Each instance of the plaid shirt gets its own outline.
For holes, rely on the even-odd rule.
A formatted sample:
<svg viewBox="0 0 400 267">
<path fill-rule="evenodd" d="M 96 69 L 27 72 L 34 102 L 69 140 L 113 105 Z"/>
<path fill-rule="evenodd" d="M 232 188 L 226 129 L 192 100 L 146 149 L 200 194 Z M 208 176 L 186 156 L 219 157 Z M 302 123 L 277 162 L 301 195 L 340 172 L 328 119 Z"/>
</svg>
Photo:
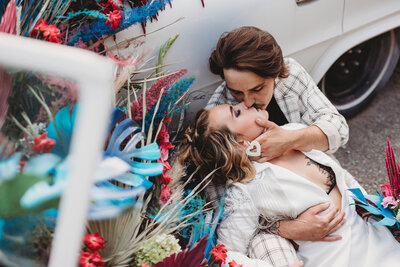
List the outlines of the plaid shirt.
<svg viewBox="0 0 400 267">
<path fill-rule="evenodd" d="M 329 148 L 328 153 L 333 153 L 342 145 L 348 141 L 349 130 L 346 121 L 343 116 L 339 114 L 337 110 L 316 85 L 312 78 L 298 62 L 291 58 L 285 58 L 285 63 L 290 71 L 289 77 L 284 79 L 276 78 L 275 81 L 274 96 L 278 105 L 289 122 L 296 122 L 308 125 L 316 125 L 323 131 L 328 138 Z M 248 256 L 252 258 L 256 258 L 265 260 L 274 266 L 285 266 L 290 264 L 297 260 L 293 246 L 286 240 L 273 234 L 267 233 L 260 233 L 255 236 L 248 248 Z M 238 103 L 227 90 L 224 81 L 216 90 L 210 99 L 206 107 L 208 109 L 221 104 L 229 104 L 233 105 Z M 209 200 L 213 203 L 214 208 L 216 208 L 222 195 L 224 188 L 210 184 L 206 189 Z"/>
</svg>

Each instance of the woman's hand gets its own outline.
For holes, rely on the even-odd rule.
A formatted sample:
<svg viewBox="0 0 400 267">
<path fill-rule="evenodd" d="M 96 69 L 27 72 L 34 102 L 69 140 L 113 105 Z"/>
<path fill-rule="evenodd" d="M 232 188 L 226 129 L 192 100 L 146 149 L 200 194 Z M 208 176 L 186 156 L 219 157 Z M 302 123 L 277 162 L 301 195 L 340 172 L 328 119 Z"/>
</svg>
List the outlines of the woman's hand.
<svg viewBox="0 0 400 267">
<path fill-rule="evenodd" d="M 338 209 L 334 208 L 324 215 L 320 215 L 318 214 L 329 208 L 330 204 L 328 203 L 322 203 L 309 208 L 301 214 L 294 220 L 283 220 L 279 222 L 279 226 L 276 232 L 281 236 L 288 239 L 310 241 L 335 241 L 343 238 L 339 235 L 330 235 L 338 230 L 345 222 L 344 216 L 345 214 L 343 211 L 338 213 Z"/>
<path fill-rule="evenodd" d="M 296 262 L 290 265 L 289 267 L 303 267 L 303 261 L 300 261 Z"/>
</svg>

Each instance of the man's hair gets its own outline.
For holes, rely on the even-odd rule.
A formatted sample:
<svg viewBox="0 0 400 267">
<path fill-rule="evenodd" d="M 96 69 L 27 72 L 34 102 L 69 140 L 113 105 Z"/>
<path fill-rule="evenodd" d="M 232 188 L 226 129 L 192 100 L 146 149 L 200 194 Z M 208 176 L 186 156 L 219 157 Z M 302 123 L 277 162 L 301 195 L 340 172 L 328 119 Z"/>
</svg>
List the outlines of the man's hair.
<svg viewBox="0 0 400 267">
<path fill-rule="evenodd" d="M 274 78 L 278 77 L 283 78 L 287 78 L 289 73 L 284 61 L 281 49 L 271 34 L 258 28 L 250 26 L 244 26 L 227 33 L 222 34 L 217 44 L 216 48 L 211 54 L 209 60 L 209 64 L 211 72 L 220 76 L 224 79 L 223 69 L 229 69 L 244 70 L 252 72 L 263 78 Z"/>
<path fill-rule="evenodd" d="M 226 126 L 219 129 L 214 129 L 209 126 L 209 111 L 202 109 L 196 115 L 195 121 L 192 124 L 186 131 L 183 138 L 179 154 L 179 162 L 184 165 L 193 164 L 199 168 L 199 176 L 202 179 L 215 170 L 216 170 L 211 177 L 213 183 L 224 186 L 228 179 L 232 179 L 235 182 L 246 182 L 254 178 L 255 174 L 255 170 L 244 149 L 237 141 L 236 135 L 231 132 Z"/>
</svg>

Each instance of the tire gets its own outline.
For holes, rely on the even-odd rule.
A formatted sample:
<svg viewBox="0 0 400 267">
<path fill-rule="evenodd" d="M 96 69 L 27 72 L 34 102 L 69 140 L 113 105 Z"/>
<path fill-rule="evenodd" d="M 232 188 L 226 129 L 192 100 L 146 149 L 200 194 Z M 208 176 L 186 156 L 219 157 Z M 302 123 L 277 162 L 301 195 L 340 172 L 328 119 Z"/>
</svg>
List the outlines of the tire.
<svg viewBox="0 0 400 267">
<path fill-rule="evenodd" d="M 356 46 L 350 49 L 339 58 L 329 69 L 322 79 L 319 85 L 322 91 L 335 106 L 341 114 L 348 118 L 352 117 L 361 111 L 387 82 L 395 69 L 399 56 L 399 36 L 400 31 L 391 30 Z"/>
</svg>

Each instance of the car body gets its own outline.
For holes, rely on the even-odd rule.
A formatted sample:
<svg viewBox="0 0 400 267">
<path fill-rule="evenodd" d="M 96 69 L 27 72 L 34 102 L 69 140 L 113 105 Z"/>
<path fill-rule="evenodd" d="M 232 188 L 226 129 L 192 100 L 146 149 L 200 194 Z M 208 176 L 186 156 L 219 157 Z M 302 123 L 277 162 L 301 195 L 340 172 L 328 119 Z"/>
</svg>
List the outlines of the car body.
<svg viewBox="0 0 400 267">
<path fill-rule="evenodd" d="M 174 0 L 171 7 L 160 13 L 157 21 L 147 24 L 146 31 L 150 33 L 166 25 L 173 24 L 161 30 L 146 36 L 146 46 L 157 50 L 168 38 L 176 34 L 180 35 L 166 56 L 165 63 L 179 62 L 168 69 L 187 68 L 189 75 L 195 75 L 196 80 L 191 89 L 190 97 L 192 104 L 188 114 L 190 118 L 196 110 L 205 105 L 212 92 L 221 82 L 220 77 L 212 74 L 208 68 L 208 58 L 221 34 L 241 26 L 250 25 L 258 27 L 271 33 L 280 45 L 285 56 L 292 57 L 301 63 L 340 112 L 349 116 L 354 115 L 370 101 L 373 96 L 387 81 L 395 67 L 399 56 L 400 1 L 394 0 L 251 0 L 244 1 L 230 0 L 204 0 L 205 8 L 199 0 Z M 141 27 L 133 27 L 120 33 L 117 38 L 125 39 L 139 34 Z M 177 23 L 172 23 L 181 17 L 185 18 Z"/>
</svg>

